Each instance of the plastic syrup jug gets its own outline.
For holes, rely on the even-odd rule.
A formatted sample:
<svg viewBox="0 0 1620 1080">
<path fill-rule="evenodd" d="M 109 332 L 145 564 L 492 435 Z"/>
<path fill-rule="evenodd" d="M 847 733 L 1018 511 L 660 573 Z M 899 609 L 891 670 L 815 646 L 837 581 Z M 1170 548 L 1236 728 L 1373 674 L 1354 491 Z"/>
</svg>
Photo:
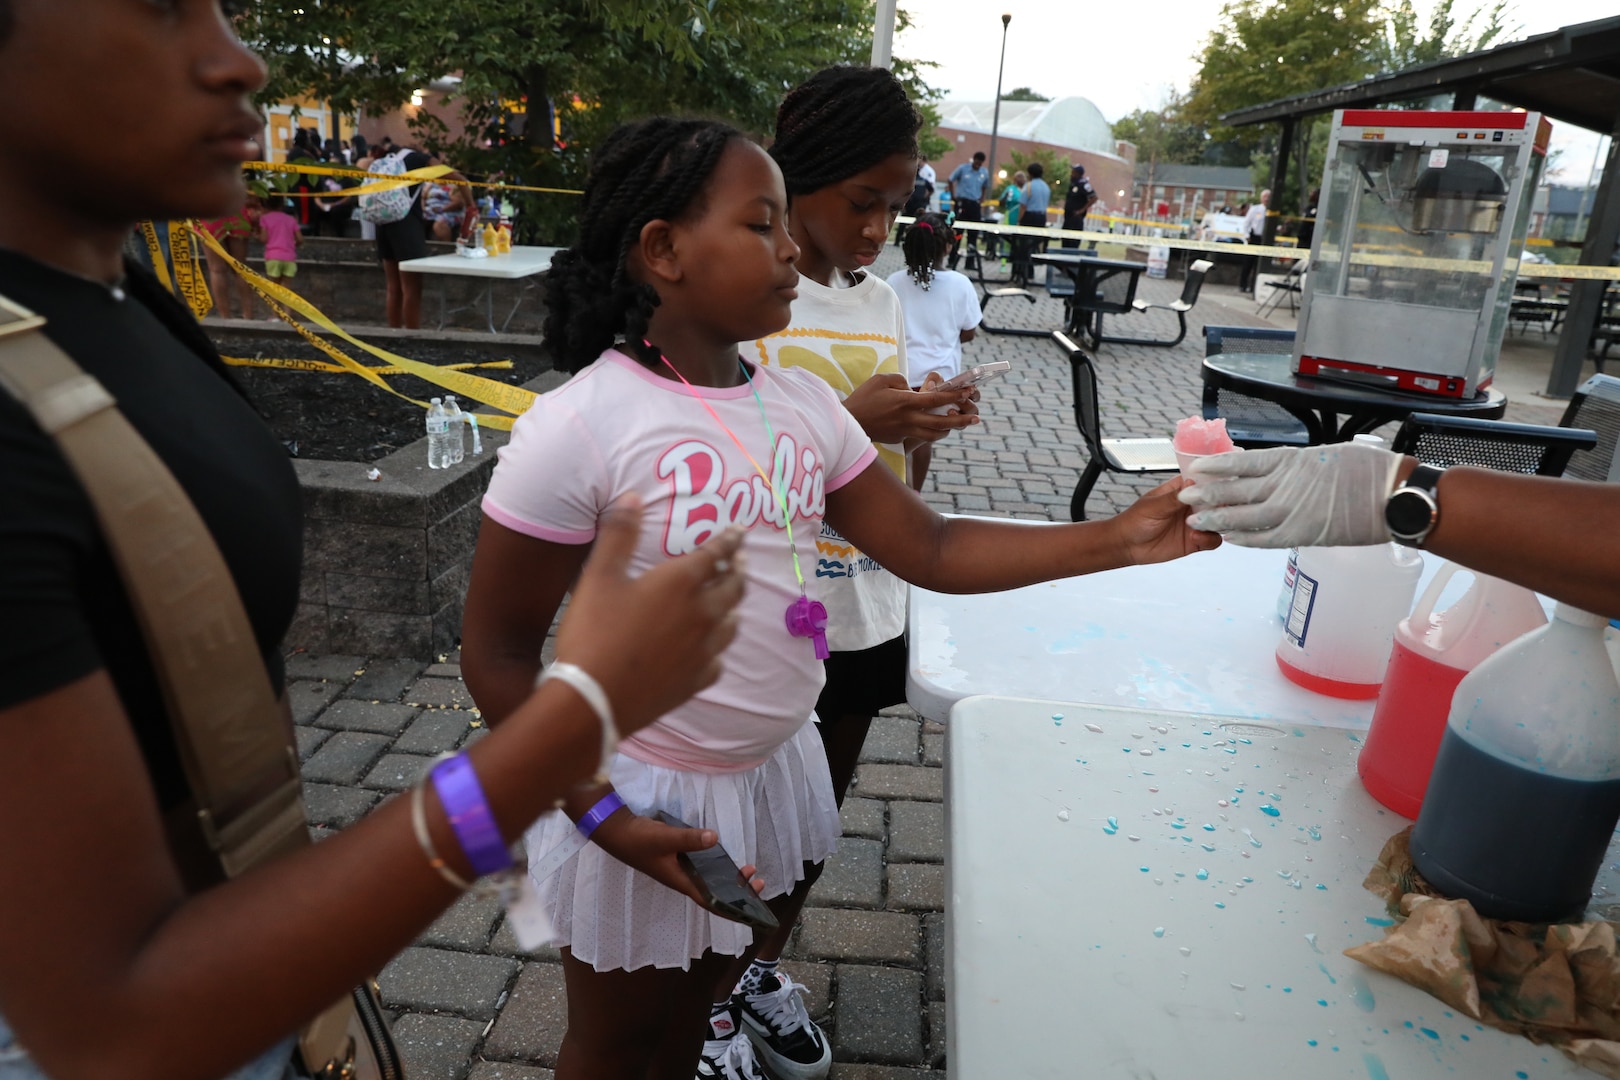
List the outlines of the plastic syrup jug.
<svg viewBox="0 0 1620 1080">
<path fill-rule="evenodd" d="M 1357 766 L 1366 790 L 1385 806 L 1409 818 L 1417 818 L 1457 687 L 1465 675 L 1500 648 L 1547 623 L 1542 604 L 1529 589 L 1449 563 L 1441 568 L 1417 602 L 1412 614 L 1398 624 L 1385 678 Z M 1462 597 L 1440 613 L 1433 610 L 1448 582 L 1460 568 L 1474 580 Z"/>
<path fill-rule="evenodd" d="M 1396 625 L 1410 611 L 1422 565 L 1422 556 L 1412 549 L 1389 544 L 1354 547 L 1302 548 L 1298 552 L 1293 593 L 1275 659 L 1286 677 L 1309 690 L 1339 698 L 1370 699 L 1377 696 L 1384 679 Z"/>
<path fill-rule="evenodd" d="M 1462 679 L 1455 695 L 1424 803 L 1411 837 L 1411 852 L 1416 869 L 1444 895 L 1469 900 L 1482 916 L 1542 923 L 1580 915 L 1587 903 L 1620 814 L 1620 687 L 1603 641 L 1606 619 L 1560 603 L 1551 622 L 1499 650 Z"/>
<path fill-rule="evenodd" d="M 1386 543 L 1378 545 L 1299 548 L 1294 559 L 1293 589 L 1283 618 L 1284 632 L 1276 652 L 1277 664 L 1286 677 L 1307 689 L 1338 698 L 1372 699 L 1383 682 L 1396 624 L 1410 612 L 1423 559 L 1415 550 Z M 1382 437 L 1359 433 L 1353 440 L 1383 447 Z"/>
<path fill-rule="evenodd" d="M 1297 572 L 1298 548 L 1290 548 L 1284 569 L 1282 586 L 1276 604 L 1277 619 L 1286 624 L 1292 603 L 1295 578 Z"/>
</svg>

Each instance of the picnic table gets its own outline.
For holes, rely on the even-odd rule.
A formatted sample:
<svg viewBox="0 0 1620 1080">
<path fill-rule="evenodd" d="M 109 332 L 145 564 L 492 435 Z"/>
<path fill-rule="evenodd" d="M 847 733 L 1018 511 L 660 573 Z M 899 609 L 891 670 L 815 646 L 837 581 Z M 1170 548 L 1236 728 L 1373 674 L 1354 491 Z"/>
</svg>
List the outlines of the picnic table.
<svg viewBox="0 0 1620 1080">
<path fill-rule="evenodd" d="M 1094 348 L 1103 343 L 1129 340 L 1103 335 L 1103 317 L 1108 314 L 1127 314 L 1132 312 L 1139 277 L 1147 268 L 1145 264 L 1126 260 L 1101 259 L 1071 249 L 1033 254 L 1032 261 L 1057 268 L 1074 283 L 1074 294 L 1065 299 L 1065 331 L 1072 337 L 1084 337 Z"/>
</svg>

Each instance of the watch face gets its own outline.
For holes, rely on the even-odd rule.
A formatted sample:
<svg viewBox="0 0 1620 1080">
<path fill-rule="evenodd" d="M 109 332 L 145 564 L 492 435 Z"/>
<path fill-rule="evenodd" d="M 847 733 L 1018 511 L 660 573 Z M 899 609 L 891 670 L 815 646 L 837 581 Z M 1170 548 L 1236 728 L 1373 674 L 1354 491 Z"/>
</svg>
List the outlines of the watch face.
<svg viewBox="0 0 1620 1080">
<path fill-rule="evenodd" d="M 1434 507 L 1424 493 L 1410 489 L 1401 489 L 1392 494 L 1386 503 L 1385 512 L 1386 523 L 1395 536 L 1409 538 L 1422 536 L 1430 528 L 1434 517 Z"/>
</svg>

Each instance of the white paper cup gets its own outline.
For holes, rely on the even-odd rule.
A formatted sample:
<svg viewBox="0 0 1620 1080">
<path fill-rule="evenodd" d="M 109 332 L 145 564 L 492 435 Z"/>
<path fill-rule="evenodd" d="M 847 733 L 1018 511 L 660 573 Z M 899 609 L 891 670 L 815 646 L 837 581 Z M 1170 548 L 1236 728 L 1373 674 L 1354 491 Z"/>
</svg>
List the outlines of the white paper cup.
<svg viewBox="0 0 1620 1080">
<path fill-rule="evenodd" d="M 1173 450 L 1182 476 L 1188 476 L 1188 469 L 1192 462 L 1217 455 L 1192 453 L 1185 452 L 1173 446 Z M 1233 449 L 1221 453 L 1230 453 L 1242 451 L 1243 447 L 1233 447 Z"/>
</svg>

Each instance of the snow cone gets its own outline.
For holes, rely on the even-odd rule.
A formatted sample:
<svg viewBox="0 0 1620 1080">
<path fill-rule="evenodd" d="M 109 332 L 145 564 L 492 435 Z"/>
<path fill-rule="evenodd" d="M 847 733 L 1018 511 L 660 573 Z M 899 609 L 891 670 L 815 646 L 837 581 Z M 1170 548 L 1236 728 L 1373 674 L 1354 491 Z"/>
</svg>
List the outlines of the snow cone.
<svg viewBox="0 0 1620 1080">
<path fill-rule="evenodd" d="M 1184 477 L 1191 462 L 1201 457 L 1231 452 L 1238 450 L 1227 432 L 1225 418 L 1205 420 L 1199 417 L 1188 417 L 1178 421 L 1172 445 L 1181 472 Z"/>
</svg>

